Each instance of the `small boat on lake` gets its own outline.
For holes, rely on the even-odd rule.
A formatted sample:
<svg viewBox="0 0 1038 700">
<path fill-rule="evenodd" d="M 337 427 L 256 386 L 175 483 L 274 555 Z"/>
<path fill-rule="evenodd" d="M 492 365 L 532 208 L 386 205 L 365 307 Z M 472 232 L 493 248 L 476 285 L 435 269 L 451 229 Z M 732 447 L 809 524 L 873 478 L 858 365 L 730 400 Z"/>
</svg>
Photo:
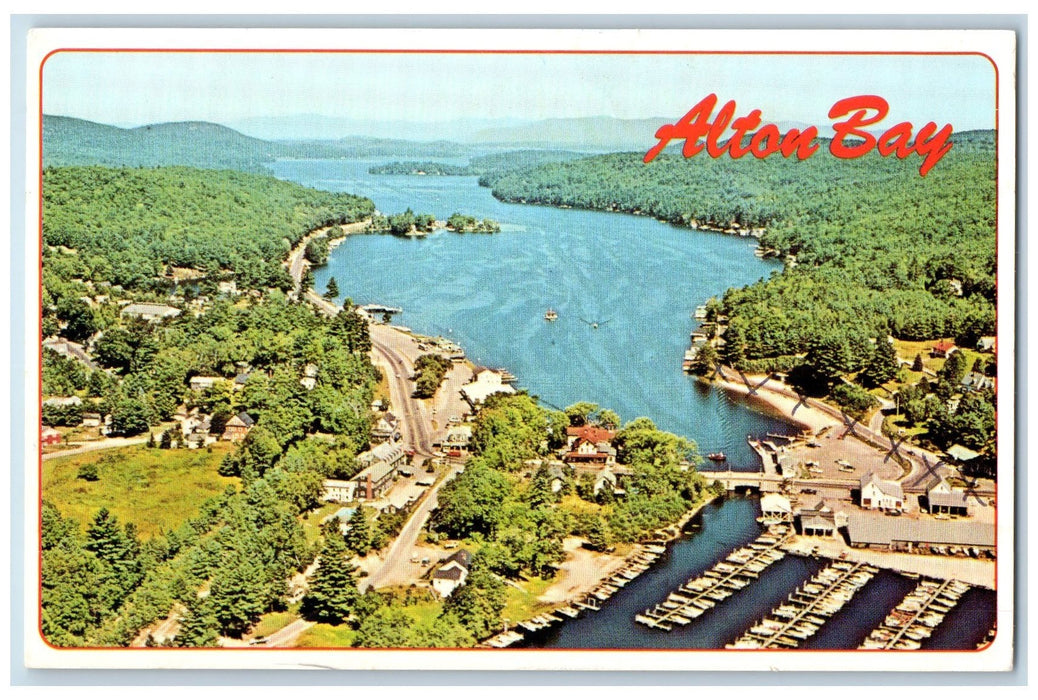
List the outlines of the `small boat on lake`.
<svg viewBox="0 0 1038 700">
<path fill-rule="evenodd" d="M 711 453 L 707 455 L 707 459 L 717 462 L 724 462 L 726 459 L 726 455 L 722 452 L 714 452 L 716 453 Z"/>
<path fill-rule="evenodd" d="M 544 315 L 544 319 L 547 321 L 554 321 L 558 319 L 558 314 L 553 309 L 549 308 Z"/>
</svg>

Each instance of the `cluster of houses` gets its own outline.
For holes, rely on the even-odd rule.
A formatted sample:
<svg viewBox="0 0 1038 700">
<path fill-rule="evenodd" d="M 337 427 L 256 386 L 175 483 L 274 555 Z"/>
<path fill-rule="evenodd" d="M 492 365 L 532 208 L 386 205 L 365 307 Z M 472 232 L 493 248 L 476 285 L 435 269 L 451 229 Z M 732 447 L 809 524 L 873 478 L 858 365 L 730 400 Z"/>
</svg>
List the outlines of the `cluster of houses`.
<svg viewBox="0 0 1038 700">
<path fill-rule="evenodd" d="M 185 445 L 192 449 L 206 446 L 219 441 L 242 442 L 255 424 L 255 420 L 246 412 L 242 411 L 232 417 L 226 422 L 222 431 L 218 433 L 213 432 L 212 416 L 198 412 L 196 409 L 189 412 L 182 408 L 174 417 L 180 421 L 182 437 Z"/>
<path fill-rule="evenodd" d="M 776 493 L 764 494 L 761 499 L 762 517 L 765 523 L 785 522 L 796 524 L 803 536 L 814 537 L 843 536 L 851 546 L 900 551 L 982 555 L 993 553 L 995 546 L 994 523 L 972 519 L 974 505 L 965 489 L 952 486 L 943 475 L 933 475 L 914 496 L 918 498 L 920 510 L 931 517 L 899 517 L 910 510 L 902 484 L 896 481 L 881 479 L 873 472 L 861 477 L 857 507 L 842 501 L 831 500 L 815 496 L 804 500 L 795 508 L 787 496 Z"/>
</svg>

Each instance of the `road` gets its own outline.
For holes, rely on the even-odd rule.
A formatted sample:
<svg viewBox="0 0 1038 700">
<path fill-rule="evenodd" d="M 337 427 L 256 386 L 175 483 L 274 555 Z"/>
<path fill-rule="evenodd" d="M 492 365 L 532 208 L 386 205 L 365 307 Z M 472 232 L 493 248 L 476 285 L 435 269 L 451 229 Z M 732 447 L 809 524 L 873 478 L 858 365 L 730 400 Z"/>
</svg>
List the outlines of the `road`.
<svg viewBox="0 0 1038 700">
<path fill-rule="evenodd" d="M 407 580 L 410 576 L 409 558 L 418 538 L 432 511 L 437 505 L 438 492 L 442 485 L 454 478 L 463 467 L 462 465 L 453 465 L 445 477 L 432 487 L 426 497 L 405 524 L 400 533 L 390 546 L 381 567 L 370 575 L 361 585 L 362 590 L 369 588 L 376 588 L 395 582 Z"/>
<path fill-rule="evenodd" d="M 56 452 L 48 452 L 43 455 L 43 461 L 66 456 L 80 454 L 93 451 L 111 449 L 147 443 L 148 437 L 134 437 L 132 438 L 105 438 L 93 442 L 83 443 L 73 448 Z"/>
<path fill-rule="evenodd" d="M 285 263 L 293 280 L 294 286 L 291 294 L 292 298 L 298 296 L 301 281 L 306 268 L 305 253 L 306 246 L 311 240 L 326 235 L 331 227 L 325 227 L 311 232 L 304 237 L 290 253 Z M 359 232 L 370 223 L 370 219 L 363 220 L 342 226 L 346 234 Z"/>
<path fill-rule="evenodd" d="M 433 430 L 430 417 L 423 402 L 412 397 L 413 385 L 410 378 L 414 371 L 413 360 L 408 352 L 414 344 L 410 336 L 388 326 L 373 323 L 370 327 L 373 361 L 385 370 L 390 389 L 391 404 L 401 423 L 402 441 L 420 457 L 428 458 L 433 456 L 432 441 Z"/>
</svg>

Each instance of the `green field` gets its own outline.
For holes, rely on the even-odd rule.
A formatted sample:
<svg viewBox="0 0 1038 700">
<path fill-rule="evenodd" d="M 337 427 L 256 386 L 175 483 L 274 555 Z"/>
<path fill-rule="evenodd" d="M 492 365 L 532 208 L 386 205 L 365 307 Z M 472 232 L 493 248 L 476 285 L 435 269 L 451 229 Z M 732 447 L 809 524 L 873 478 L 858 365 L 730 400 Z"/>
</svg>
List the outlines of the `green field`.
<svg viewBox="0 0 1038 700">
<path fill-rule="evenodd" d="M 231 443 L 217 443 L 209 450 L 165 450 L 136 446 L 92 452 L 44 461 L 42 471 L 42 498 L 54 504 L 63 515 L 73 518 L 85 526 L 101 507 L 106 507 L 122 522 L 134 522 L 142 539 L 173 529 L 196 514 L 203 501 L 224 491 L 227 486 L 239 483 L 237 478 L 220 476 L 216 471 L 220 461 L 232 448 Z M 96 464 L 100 478 L 95 482 L 77 478 L 80 467 L 89 464 Z"/>
<path fill-rule="evenodd" d="M 346 624 L 333 626 L 328 624 L 321 623 L 307 629 L 298 638 L 296 646 L 300 648 L 338 648 L 351 647 L 356 633 Z"/>
</svg>

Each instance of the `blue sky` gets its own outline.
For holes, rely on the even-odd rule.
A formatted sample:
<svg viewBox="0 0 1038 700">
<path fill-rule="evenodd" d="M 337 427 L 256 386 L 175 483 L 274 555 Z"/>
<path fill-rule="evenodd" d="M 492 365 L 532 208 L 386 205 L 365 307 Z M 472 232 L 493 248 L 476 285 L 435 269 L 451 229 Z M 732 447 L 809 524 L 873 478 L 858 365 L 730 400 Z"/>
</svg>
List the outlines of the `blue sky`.
<svg viewBox="0 0 1038 700">
<path fill-rule="evenodd" d="M 708 93 L 737 101 L 740 114 L 755 108 L 763 110 L 763 120 L 828 124 L 827 111 L 837 99 L 857 94 L 877 94 L 888 100 L 892 109 L 885 126 L 901 121 L 951 123 L 956 130 L 994 127 L 994 68 L 981 56 L 597 55 L 404 54 L 148 53 L 61 52 L 50 57 L 44 67 L 44 112 L 127 126 L 167 121 L 200 120 L 226 123 L 249 118 L 309 114 L 368 120 L 435 122 L 461 118 L 498 119 L 532 119 L 605 115 L 623 118 L 670 117 L 675 120 Z"/>
</svg>

